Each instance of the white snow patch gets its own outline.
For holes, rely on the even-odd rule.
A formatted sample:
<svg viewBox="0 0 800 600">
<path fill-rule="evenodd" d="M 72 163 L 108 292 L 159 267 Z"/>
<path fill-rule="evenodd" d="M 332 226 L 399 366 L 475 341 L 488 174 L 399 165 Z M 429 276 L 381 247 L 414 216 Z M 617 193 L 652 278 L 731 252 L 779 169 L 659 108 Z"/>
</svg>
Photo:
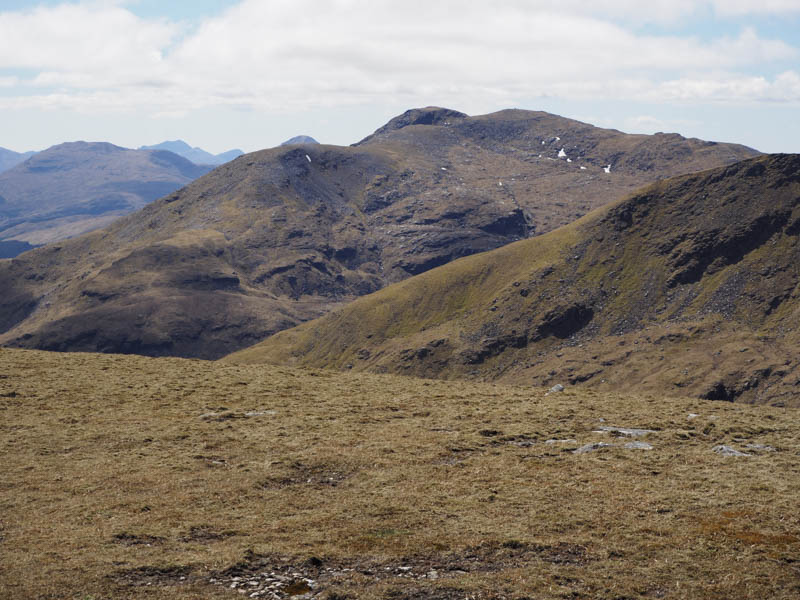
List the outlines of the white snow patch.
<svg viewBox="0 0 800 600">
<path fill-rule="evenodd" d="M 611 165 L 610 164 L 608 165 L 609 166 L 603 167 L 604 172 L 606 173 L 610 173 L 611 171 Z"/>
<path fill-rule="evenodd" d="M 447 171 L 447 168 L 443 167 L 441 167 L 442 172 L 443 171 Z"/>
<path fill-rule="evenodd" d="M 567 163 L 571 163 L 573 161 L 569 158 L 567 158 L 566 161 Z"/>
<path fill-rule="evenodd" d="M 563 148 L 561 148 L 558 154 L 558 157 L 561 158 L 566 158 L 567 154 L 566 156 L 565 149 Z"/>
<path fill-rule="evenodd" d="M 542 140 L 541 143 L 543 145 L 546 143 L 545 140 Z"/>
<path fill-rule="evenodd" d="M 499 181 L 498 184 L 501 188 L 503 185 L 502 181 Z"/>
<path fill-rule="evenodd" d="M 586 167 L 584 166 L 580 166 L 581 171 L 582 170 L 586 170 Z"/>
<path fill-rule="evenodd" d="M 312 162 L 310 157 L 307 153 L 305 156 L 309 163 L 311 163 Z"/>
<path fill-rule="evenodd" d="M 555 141 L 561 141 L 561 138 L 557 136 L 555 137 Z"/>
</svg>

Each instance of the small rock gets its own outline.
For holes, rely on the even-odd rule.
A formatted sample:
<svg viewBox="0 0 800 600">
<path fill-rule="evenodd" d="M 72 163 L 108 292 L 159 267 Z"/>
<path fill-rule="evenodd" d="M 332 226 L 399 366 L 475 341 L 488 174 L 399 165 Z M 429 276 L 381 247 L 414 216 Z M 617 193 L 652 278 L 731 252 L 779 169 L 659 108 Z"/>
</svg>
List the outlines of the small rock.
<svg viewBox="0 0 800 600">
<path fill-rule="evenodd" d="M 654 449 L 652 445 L 645 442 L 635 441 L 633 442 L 626 443 L 624 447 L 627 449 L 633 449 L 650 450 Z"/>
<path fill-rule="evenodd" d="M 729 446 L 725 445 L 718 445 L 714 447 L 713 446 L 712 451 L 725 456 L 752 456 L 751 454 L 742 452 L 735 449 Z"/>
<path fill-rule="evenodd" d="M 595 451 L 602 448 L 608 447 L 612 447 L 614 445 L 609 443 L 601 442 L 593 442 L 585 445 L 573 451 L 574 454 L 581 454 Z"/>
<path fill-rule="evenodd" d="M 602 426 L 594 433 L 612 433 L 626 437 L 637 437 L 656 432 L 654 430 L 616 427 L 608 426 Z"/>
<path fill-rule="evenodd" d="M 776 452 L 777 450 L 776 448 L 768 445 L 762 444 L 751 443 L 746 445 L 746 448 L 756 451 L 769 452 Z"/>
<path fill-rule="evenodd" d="M 558 393 L 563 391 L 565 387 L 561 384 L 556 384 L 548 390 L 547 394 L 554 393 Z"/>
<path fill-rule="evenodd" d="M 687 415 L 687 419 L 690 420 L 694 419 L 700 416 L 699 414 L 694 413 L 690 413 Z"/>
<path fill-rule="evenodd" d="M 550 439 L 543 442 L 546 444 L 573 444 L 577 443 L 577 440 L 573 439 Z"/>
<path fill-rule="evenodd" d="M 432 570 L 428 572 L 427 577 L 430 579 L 434 580 L 439 578 L 438 572 L 436 570 Z"/>
</svg>

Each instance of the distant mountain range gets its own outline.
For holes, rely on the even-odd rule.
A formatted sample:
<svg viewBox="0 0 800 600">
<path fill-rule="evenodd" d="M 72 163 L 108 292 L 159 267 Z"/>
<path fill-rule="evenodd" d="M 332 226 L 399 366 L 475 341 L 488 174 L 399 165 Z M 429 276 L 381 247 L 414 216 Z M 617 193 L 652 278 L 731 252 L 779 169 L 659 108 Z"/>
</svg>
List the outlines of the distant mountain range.
<svg viewBox="0 0 800 600">
<path fill-rule="evenodd" d="M 0 148 L 0 173 L 4 172 L 20 163 L 25 161 L 36 153 L 35 151 L 31 151 L 22 153 L 15 152 L 4 148 Z"/>
<path fill-rule="evenodd" d="M 53 350 L 91 350 L 216 358 L 264 339 L 267 335 L 325 313 L 353 299 L 453 260 L 553 230 L 646 184 L 666 177 L 733 163 L 759 153 L 746 147 L 684 138 L 676 134 L 629 135 L 541 112 L 510 110 L 473 117 L 448 109 L 431 107 L 405 112 L 355 146 L 291 145 L 256 152 L 239 158 L 99 231 L 28 252 L 11 261 L 0 261 L 0 343 Z M 443 310 L 455 310 L 468 299 L 456 293 L 434 297 Z M 437 312 L 433 309 L 426 325 L 436 324 Z"/>
<path fill-rule="evenodd" d="M 105 143 L 71 142 L 55 146 L 33 155 L 27 160 L 0 174 L 0 241 L 24 242 L 34 245 L 52 242 L 104 226 L 120 216 L 141 208 L 148 203 L 177 189 L 209 171 L 211 166 L 199 166 L 171 152 L 162 150 L 131 150 Z M 17 244 L 5 244 L 5 254 L 28 248 Z"/>
<path fill-rule="evenodd" d="M 234 149 L 215 155 L 208 152 L 198 147 L 192 147 L 182 140 L 176 140 L 174 141 L 166 141 L 159 144 L 148 146 L 141 146 L 139 150 L 167 150 L 185 158 L 199 165 L 218 165 L 223 164 L 245 153 L 239 149 Z"/>
<path fill-rule="evenodd" d="M 298 135 L 287 140 L 282 143 L 281 146 L 284 146 L 296 144 L 320 144 L 314 138 L 306 135 Z"/>
</svg>

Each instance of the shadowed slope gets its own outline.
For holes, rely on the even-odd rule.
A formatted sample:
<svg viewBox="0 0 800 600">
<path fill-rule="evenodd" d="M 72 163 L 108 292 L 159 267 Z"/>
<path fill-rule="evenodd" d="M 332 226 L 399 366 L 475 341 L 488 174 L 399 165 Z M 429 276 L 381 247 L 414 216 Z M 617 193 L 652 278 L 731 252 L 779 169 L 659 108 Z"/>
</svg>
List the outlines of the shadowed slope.
<svg viewBox="0 0 800 600">
<path fill-rule="evenodd" d="M 0 343 L 45 349 L 117 351 L 216 358 L 327 311 L 330 307 L 456 259 L 550 230 L 645 183 L 673 173 L 732 162 L 755 153 L 741 146 L 710 143 L 673 136 L 632 136 L 541 113 L 514 110 L 470 118 L 444 109 L 428 108 L 398 117 L 368 140 L 354 147 L 316 145 L 286 146 L 245 155 L 99 233 L 28 253 L 9 264 L 0 264 L 0 281 L 9 293 L 0 301 L 5 312 Z"/>
<path fill-rule="evenodd" d="M 370 295 L 326 317 L 282 333 L 226 359 L 232 362 L 273 362 L 450 377 L 468 377 L 519 382 L 589 384 L 612 389 L 650 389 L 673 394 L 693 393 L 713 399 L 785 402 L 797 405 L 796 385 L 800 384 L 796 326 L 800 312 L 798 285 L 800 265 L 800 155 L 770 155 L 723 168 L 657 183 L 626 199 L 557 231 L 454 263 Z"/>
</svg>

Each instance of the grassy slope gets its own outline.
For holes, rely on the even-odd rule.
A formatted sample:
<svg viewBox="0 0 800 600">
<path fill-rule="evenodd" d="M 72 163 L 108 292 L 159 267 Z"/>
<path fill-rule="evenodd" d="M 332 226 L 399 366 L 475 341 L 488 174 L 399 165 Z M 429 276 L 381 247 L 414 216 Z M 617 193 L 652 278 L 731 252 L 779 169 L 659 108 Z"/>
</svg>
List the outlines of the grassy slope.
<svg viewBox="0 0 800 600">
<path fill-rule="evenodd" d="M 277 572 L 299 582 L 299 575 L 315 580 L 320 597 L 543 598 L 795 598 L 799 595 L 800 523 L 795 505 L 800 489 L 800 429 L 794 411 L 687 399 L 664 404 L 659 396 L 570 391 L 546 396 L 541 389 L 263 366 L 236 366 L 176 359 L 0 350 L 0 439 L 5 457 L 0 479 L 0 596 L 4 598 L 235 598 L 233 576 Z M 650 428 L 651 451 L 623 449 L 624 440 L 593 432 L 602 425 Z M 775 447 L 746 458 L 723 457 L 710 451 L 718 443 L 745 449 L 750 442 Z M 594 440 L 618 445 L 579 456 L 570 451 Z M 549 439 L 574 440 L 547 445 Z"/>
<path fill-rule="evenodd" d="M 719 386 L 740 399 L 756 402 L 777 401 L 797 405 L 796 319 L 799 308 L 797 224 L 799 219 L 796 155 L 758 158 L 734 166 L 658 183 L 555 232 L 450 264 L 357 301 L 332 314 L 284 332 L 225 359 L 236 364 L 265 362 L 392 372 L 441 377 L 473 377 L 539 384 L 589 382 L 601 389 L 650 390 L 674 395 L 705 394 Z"/>
</svg>

